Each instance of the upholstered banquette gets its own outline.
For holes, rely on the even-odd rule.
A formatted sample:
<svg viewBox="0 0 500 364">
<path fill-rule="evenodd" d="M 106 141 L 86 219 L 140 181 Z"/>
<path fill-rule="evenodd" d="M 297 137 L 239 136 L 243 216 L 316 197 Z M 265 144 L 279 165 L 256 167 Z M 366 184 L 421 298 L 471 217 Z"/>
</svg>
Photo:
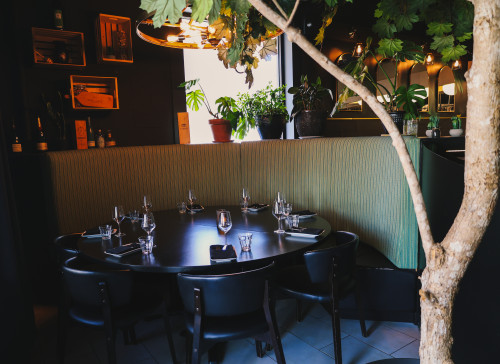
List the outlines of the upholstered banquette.
<svg viewBox="0 0 500 364">
<path fill-rule="evenodd" d="M 362 137 L 358 138 L 322 138 L 303 140 L 282 140 L 206 145 L 172 145 L 114 148 L 98 150 L 51 152 L 46 154 L 49 217 L 52 236 L 81 231 L 110 219 L 113 204 L 122 204 L 126 209 L 139 208 L 143 194 L 151 195 L 154 210 L 174 208 L 177 202 L 185 200 L 189 188 L 195 189 L 202 205 L 234 205 L 238 203 L 238 194 L 243 186 L 248 187 L 253 202 L 269 203 L 278 191 L 283 191 L 295 209 L 308 209 L 316 211 L 330 222 L 334 230 L 352 231 L 359 235 L 361 241 L 376 249 L 391 261 L 398 268 L 413 269 L 418 268 L 419 243 L 417 225 L 409 190 L 397 155 L 389 137 Z M 417 138 L 405 138 L 406 143 L 418 171 L 420 143 Z"/>
</svg>

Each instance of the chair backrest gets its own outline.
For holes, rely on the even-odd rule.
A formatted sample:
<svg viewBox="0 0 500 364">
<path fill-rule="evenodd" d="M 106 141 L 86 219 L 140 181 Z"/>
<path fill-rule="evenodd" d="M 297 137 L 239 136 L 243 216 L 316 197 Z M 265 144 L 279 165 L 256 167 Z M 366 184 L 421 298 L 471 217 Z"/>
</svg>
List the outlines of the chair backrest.
<svg viewBox="0 0 500 364">
<path fill-rule="evenodd" d="M 75 257 L 80 253 L 77 246 L 77 242 L 82 235 L 79 233 L 74 233 L 72 234 L 62 235 L 58 237 L 54 240 L 54 245 L 57 262 L 60 266 L 61 265 L 70 258 Z"/>
<path fill-rule="evenodd" d="M 218 275 L 198 275 L 178 274 L 178 283 L 181 296 L 186 311 L 194 314 L 194 290 L 198 288 L 201 292 L 201 300 L 204 316 L 233 316 L 253 312 L 263 307 L 263 303 L 265 287 L 265 282 L 269 275 L 275 263 L 270 264 L 270 265 L 254 270 L 230 274 Z"/>
<path fill-rule="evenodd" d="M 76 256 L 66 261 L 62 267 L 63 279 L 66 289 L 74 303 L 87 306 L 102 306 L 101 288 L 100 284 L 105 283 L 111 307 L 122 306 L 129 303 L 132 299 L 133 279 L 133 275 L 131 271 L 111 268 L 104 266 L 83 261 Z"/>
<path fill-rule="evenodd" d="M 333 268 L 332 263 L 335 257 L 336 271 L 337 277 L 339 278 L 353 274 L 356 267 L 356 253 L 359 242 L 359 237 L 354 233 L 338 231 L 333 233 L 336 245 L 328 248 L 305 252 L 304 257 L 307 270 L 312 283 L 322 283 L 328 281 Z"/>
</svg>

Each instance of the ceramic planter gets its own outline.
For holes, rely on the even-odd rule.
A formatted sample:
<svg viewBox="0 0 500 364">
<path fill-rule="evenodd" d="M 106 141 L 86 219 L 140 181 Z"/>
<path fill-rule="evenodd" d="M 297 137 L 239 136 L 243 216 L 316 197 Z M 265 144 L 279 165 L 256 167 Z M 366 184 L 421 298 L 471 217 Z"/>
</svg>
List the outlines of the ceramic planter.
<svg viewBox="0 0 500 364">
<path fill-rule="evenodd" d="M 433 137 L 432 136 L 432 131 L 431 129 L 427 129 L 426 132 L 426 136 L 429 138 Z"/>
<path fill-rule="evenodd" d="M 323 111 L 311 110 L 303 110 L 295 117 L 296 125 L 296 129 L 298 134 L 300 138 L 315 137 L 322 136 L 326 119 L 327 114 Z"/>
<path fill-rule="evenodd" d="M 393 120 L 394 123 L 398 129 L 401 134 L 403 134 L 404 120 L 404 114 L 406 114 L 402 111 L 397 111 L 393 112 L 389 112 L 389 114 Z M 386 134 L 387 133 L 387 129 L 386 131 L 384 126 L 384 130 Z"/>
<path fill-rule="evenodd" d="M 211 127 L 214 139 L 214 142 L 219 143 L 232 142 L 231 138 L 231 134 L 232 130 L 231 125 L 229 121 L 224 119 L 209 119 L 209 123 Z"/>
<path fill-rule="evenodd" d="M 256 116 L 255 118 L 256 126 L 260 135 L 261 139 L 280 139 L 284 128 L 285 120 L 286 116 L 282 115 L 272 115 L 270 116 Z"/>
<path fill-rule="evenodd" d="M 458 137 L 462 135 L 463 135 L 463 129 L 450 129 L 449 134 L 450 132 L 450 136 L 454 137 Z"/>
</svg>

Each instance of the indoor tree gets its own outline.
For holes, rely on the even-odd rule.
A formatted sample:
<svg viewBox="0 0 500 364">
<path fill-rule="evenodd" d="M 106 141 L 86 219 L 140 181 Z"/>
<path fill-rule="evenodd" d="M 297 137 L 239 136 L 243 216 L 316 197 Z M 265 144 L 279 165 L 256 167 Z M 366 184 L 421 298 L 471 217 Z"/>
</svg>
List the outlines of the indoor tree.
<svg viewBox="0 0 500 364">
<path fill-rule="evenodd" d="M 374 30 L 382 37 L 378 49 L 392 52 L 401 47 L 404 42 L 395 36 L 399 30 L 410 30 L 417 21 L 425 20 L 427 24 L 427 34 L 433 37 L 431 48 L 441 53 L 444 61 L 457 59 L 466 53 L 465 41 L 473 35 L 474 42 L 473 65 L 466 75 L 468 94 L 467 108 L 468 112 L 464 182 L 465 188 L 461 207 L 451 228 L 441 242 L 435 242 L 432 236 L 422 194 L 414 167 L 402 138 L 388 113 L 373 93 L 352 77 L 344 72 L 290 24 L 301 0 L 290 6 L 290 1 L 278 0 L 247 0 L 259 13 L 285 32 L 289 40 L 297 45 L 339 81 L 358 94 L 380 119 L 390 134 L 407 179 L 412 197 L 427 264 L 421 278 L 422 287 L 420 292 L 422 316 L 420 358 L 422 363 L 451 363 L 451 322 L 453 303 L 460 282 L 479 244 L 490 221 L 497 201 L 499 184 L 500 138 L 500 55 L 498 49 L 500 34 L 500 2 L 496 0 L 456 0 L 452 1 L 436 0 L 381 0 L 375 14 L 377 20 Z M 201 19 L 221 12 L 221 0 L 194 0 L 193 13 Z M 222 10 L 233 9 L 240 20 L 239 29 L 243 29 L 242 22 L 253 10 L 245 0 L 222 0 Z M 321 42 L 325 29 L 331 22 L 337 6 L 337 0 L 316 0 L 325 5 L 322 27 L 316 41 Z M 162 9 L 183 8 L 186 0 L 142 0 L 143 7 Z M 466 28 L 472 19 L 473 13 L 473 34 Z M 242 48 L 240 43 L 237 49 L 229 52 L 237 52 Z"/>
</svg>

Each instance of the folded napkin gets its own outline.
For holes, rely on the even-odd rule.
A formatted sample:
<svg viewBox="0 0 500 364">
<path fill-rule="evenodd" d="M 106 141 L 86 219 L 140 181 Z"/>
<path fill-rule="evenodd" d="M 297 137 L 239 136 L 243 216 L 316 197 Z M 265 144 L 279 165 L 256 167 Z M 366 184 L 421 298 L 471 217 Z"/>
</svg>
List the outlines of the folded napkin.
<svg viewBox="0 0 500 364">
<path fill-rule="evenodd" d="M 313 228 L 291 228 L 284 231 L 289 234 L 296 234 L 316 236 L 320 235 L 324 230 L 325 229 Z"/>
<path fill-rule="evenodd" d="M 261 204 L 255 203 L 253 204 L 248 206 L 248 208 L 256 209 L 260 209 L 269 206 L 266 204 Z"/>
<path fill-rule="evenodd" d="M 210 248 L 210 259 L 216 261 L 227 261 L 236 259 L 237 256 L 234 247 L 231 245 L 211 245 Z"/>
<path fill-rule="evenodd" d="M 292 214 L 293 215 L 305 216 L 310 215 L 316 215 L 316 213 L 309 210 L 302 210 L 300 211 L 293 211 Z"/>
<path fill-rule="evenodd" d="M 105 250 L 105 253 L 111 255 L 119 257 L 133 253 L 138 251 L 142 251 L 139 243 L 131 243 L 126 245 L 110 248 Z"/>
</svg>

